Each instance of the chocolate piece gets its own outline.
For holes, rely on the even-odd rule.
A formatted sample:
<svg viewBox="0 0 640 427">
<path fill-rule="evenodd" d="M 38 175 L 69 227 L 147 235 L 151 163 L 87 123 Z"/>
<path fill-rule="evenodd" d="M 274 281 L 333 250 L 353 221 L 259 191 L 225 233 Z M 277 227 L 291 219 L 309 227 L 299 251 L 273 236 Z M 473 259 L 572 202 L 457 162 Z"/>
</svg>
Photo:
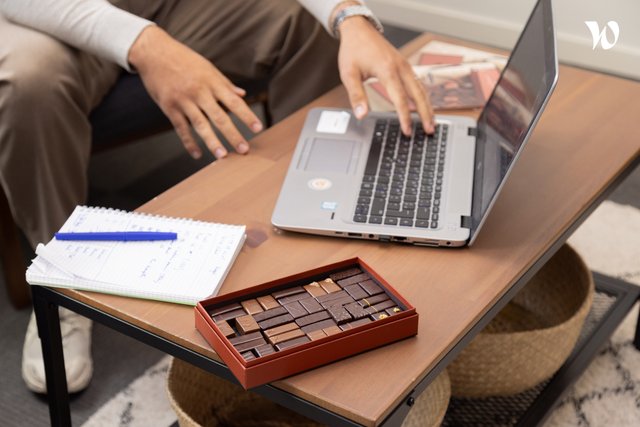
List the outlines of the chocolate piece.
<svg viewBox="0 0 640 427">
<path fill-rule="evenodd" d="M 343 331 L 346 330 L 352 329 L 365 324 L 372 322 L 372 320 L 368 317 L 357 320 L 340 325 L 340 327 Z"/>
<path fill-rule="evenodd" d="M 255 348 L 254 350 L 259 357 L 260 357 L 275 353 L 275 350 L 272 345 L 268 344 L 264 344 Z"/>
<path fill-rule="evenodd" d="M 300 293 L 306 291 L 300 286 L 296 286 L 298 287 L 289 288 L 278 291 L 271 294 L 275 299 L 278 299 L 286 297 L 292 295 Z"/>
<path fill-rule="evenodd" d="M 294 319 L 299 317 L 306 316 L 308 313 L 302 305 L 298 301 L 294 301 L 294 302 L 284 305 L 284 307 L 287 311 Z"/>
<path fill-rule="evenodd" d="M 258 339 L 262 337 L 262 334 L 259 332 L 253 332 L 253 333 L 242 335 L 229 339 L 230 343 L 235 346 L 246 342 Z"/>
<path fill-rule="evenodd" d="M 231 326 L 224 320 L 220 320 L 222 321 L 216 322 L 216 325 L 220 331 L 224 336 L 228 338 L 234 336 L 235 336 L 235 332 Z"/>
<path fill-rule="evenodd" d="M 307 336 L 313 341 L 323 338 L 327 336 L 323 330 L 319 329 L 317 330 L 311 331 L 307 333 Z"/>
<path fill-rule="evenodd" d="M 304 309 L 310 314 L 312 314 L 320 311 L 323 310 L 322 306 L 317 302 L 315 298 L 307 298 L 299 301 L 299 302 Z"/>
<path fill-rule="evenodd" d="M 212 317 L 228 312 L 242 308 L 239 303 L 234 303 L 225 306 L 214 309 L 210 311 L 209 310 L 209 315 Z"/>
<path fill-rule="evenodd" d="M 352 276 L 362 273 L 362 269 L 355 267 L 354 268 L 350 268 L 350 269 L 335 273 L 330 275 L 330 278 L 335 281 L 336 281 Z"/>
<path fill-rule="evenodd" d="M 387 300 L 379 303 L 371 307 L 372 308 L 379 312 L 383 311 L 388 308 L 394 307 L 397 304 L 393 301 L 391 300 Z"/>
<path fill-rule="evenodd" d="M 331 279 L 329 278 L 324 280 L 319 283 L 322 288 L 328 293 L 331 293 L 340 291 L 342 289 Z"/>
<path fill-rule="evenodd" d="M 286 314 L 287 312 L 285 308 L 279 306 L 279 307 L 261 312 L 256 314 L 253 316 L 257 323 L 280 315 Z"/>
<path fill-rule="evenodd" d="M 374 320 L 382 320 L 389 317 L 390 316 L 386 313 L 384 312 L 381 312 L 371 315 L 371 318 Z"/>
<path fill-rule="evenodd" d="M 337 326 L 335 321 L 333 319 L 329 318 L 328 319 L 313 323 L 309 324 L 300 328 L 304 331 L 302 332 L 308 333 L 316 330 L 328 328 L 328 327 Z"/>
<path fill-rule="evenodd" d="M 241 353 L 241 356 L 247 361 L 252 360 L 256 358 L 252 351 L 247 351 L 243 353 Z"/>
<path fill-rule="evenodd" d="M 238 330 L 245 334 L 256 331 L 260 329 L 257 323 L 251 315 L 245 315 L 235 319 Z"/>
<path fill-rule="evenodd" d="M 302 336 L 288 341 L 286 341 L 282 342 L 276 345 L 276 348 L 281 351 L 287 348 L 302 344 L 309 342 L 310 342 L 310 339 L 305 335 Z"/>
<path fill-rule="evenodd" d="M 342 332 L 342 329 L 336 325 L 334 325 L 323 329 L 323 332 L 328 336 L 334 335 L 338 333 Z"/>
<path fill-rule="evenodd" d="M 349 313 L 344 307 L 340 306 L 335 306 L 327 308 L 327 310 L 331 316 L 339 325 L 348 321 L 352 320 L 352 316 Z"/>
<path fill-rule="evenodd" d="M 355 303 L 348 304 L 343 307 L 351 314 L 351 315 L 355 320 L 360 319 L 368 316 L 369 313 L 361 306 L 357 302 L 353 302 Z"/>
<path fill-rule="evenodd" d="M 370 276 L 366 273 L 362 273 L 355 276 L 348 277 L 348 278 L 337 281 L 338 285 L 342 287 L 365 281 L 370 279 Z"/>
<path fill-rule="evenodd" d="M 321 304 L 325 302 L 342 298 L 346 296 L 350 296 L 344 291 L 342 290 L 338 292 L 328 293 L 328 294 L 317 297 L 316 300 Z"/>
<path fill-rule="evenodd" d="M 310 296 L 309 295 L 306 291 L 304 292 L 288 296 L 278 299 L 279 304 L 287 304 L 296 301 L 308 298 Z"/>
<path fill-rule="evenodd" d="M 318 282 L 313 282 L 309 284 L 304 286 L 304 288 L 311 296 L 316 297 L 323 295 L 327 293 L 320 285 Z"/>
<path fill-rule="evenodd" d="M 270 295 L 266 295 L 264 296 L 258 297 L 257 300 L 259 303 L 264 309 L 264 310 L 268 310 L 279 307 L 281 305 Z"/>
<path fill-rule="evenodd" d="M 337 306 L 341 306 L 355 302 L 353 298 L 352 298 L 348 295 L 345 296 L 337 299 L 331 300 L 321 303 L 321 304 L 326 310 L 330 307 Z"/>
<path fill-rule="evenodd" d="M 304 326 L 327 319 L 330 317 L 329 313 L 325 311 L 322 311 L 317 313 L 312 314 L 299 318 L 295 320 L 296 324 L 301 327 Z"/>
<path fill-rule="evenodd" d="M 376 284 L 373 280 L 366 280 L 358 284 L 371 296 L 384 292 L 382 288 Z"/>
<path fill-rule="evenodd" d="M 244 309 L 247 313 L 248 314 L 256 314 L 263 311 L 263 309 L 256 299 L 249 299 L 251 300 L 242 301 L 241 304 Z"/>
<path fill-rule="evenodd" d="M 364 291 L 360 285 L 356 284 L 352 284 L 354 285 L 349 285 L 344 287 L 344 289 L 354 300 L 358 300 L 369 296 L 369 294 Z"/>
<path fill-rule="evenodd" d="M 296 329 L 298 329 L 298 325 L 293 322 L 291 322 L 274 328 L 265 330 L 264 333 L 267 337 L 269 337 L 277 335 Z"/>
<path fill-rule="evenodd" d="M 222 320 L 228 320 L 233 319 L 240 316 L 246 315 L 246 312 L 240 307 L 241 308 L 231 311 L 225 312 L 221 314 L 214 316 L 213 319 L 216 323 Z"/>
<path fill-rule="evenodd" d="M 357 302 L 362 306 L 365 307 L 369 307 L 378 303 L 382 301 L 388 300 L 388 296 L 385 294 L 380 294 L 371 297 L 365 298 Z"/>
<path fill-rule="evenodd" d="M 288 313 L 283 315 L 271 318 L 264 321 L 258 323 L 258 324 L 262 330 L 273 328 L 292 321 L 293 317 Z"/>
<path fill-rule="evenodd" d="M 278 343 L 290 340 L 305 335 L 303 331 L 299 329 L 295 329 L 286 333 L 269 337 L 269 342 L 274 345 L 278 344 Z"/>
<path fill-rule="evenodd" d="M 239 352 L 244 352 L 244 351 L 253 349 L 261 345 L 266 344 L 266 342 L 263 337 L 249 341 L 239 344 L 235 345 L 236 350 Z"/>
<path fill-rule="evenodd" d="M 397 307 L 390 308 L 385 310 L 385 312 L 391 316 L 394 315 L 399 314 L 403 310 L 396 306 Z"/>
</svg>

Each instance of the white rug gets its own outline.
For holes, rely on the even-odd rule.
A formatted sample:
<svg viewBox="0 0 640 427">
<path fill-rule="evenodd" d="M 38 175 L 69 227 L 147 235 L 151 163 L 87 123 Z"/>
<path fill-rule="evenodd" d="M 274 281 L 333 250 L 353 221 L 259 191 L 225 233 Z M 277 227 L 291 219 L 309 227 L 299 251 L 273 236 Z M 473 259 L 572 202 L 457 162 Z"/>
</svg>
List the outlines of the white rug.
<svg viewBox="0 0 640 427">
<path fill-rule="evenodd" d="M 563 400 L 547 422 L 547 426 L 605 426 L 628 427 L 640 425 L 640 352 L 636 351 L 632 343 L 638 311 L 636 306 L 587 370 Z M 576 232 L 569 241 L 581 254 L 592 269 L 640 285 L 640 211 L 632 207 L 604 202 Z M 166 396 L 166 377 L 170 359 L 168 355 L 115 396 L 85 423 L 83 427 L 115 427 L 170 426 L 176 419 Z"/>
</svg>

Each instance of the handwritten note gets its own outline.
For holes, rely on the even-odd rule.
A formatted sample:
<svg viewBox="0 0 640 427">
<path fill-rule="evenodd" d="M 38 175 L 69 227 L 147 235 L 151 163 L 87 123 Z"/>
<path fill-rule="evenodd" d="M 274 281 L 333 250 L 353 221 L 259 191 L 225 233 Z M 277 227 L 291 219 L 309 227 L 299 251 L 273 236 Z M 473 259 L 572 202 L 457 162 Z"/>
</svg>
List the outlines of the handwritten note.
<svg viewBox="0 0 640 427">
<path fill-rule="evenodd" d="M 123 294 L 125 289 L 127 295 L 194 304 L 199 300 L 217 292 L 242 245 L 245 237 L 245 227 L 125 212 L 111 209 L 93 208 L 78 206 L 62 228 L 60 232 L 133 231 L 159 231 L 176 232 L 179 239 L 168 241 L 107 242 L 101 241 L 59 241 L 54 239 L 45 245 L 39 245 L 36 250 L 37 258 L 27 272 L 27 280 L 36 284 L 46 284 L 47 276 L 42 274 L 45 269 L 48 275 L 57 274 L 56 281 L 66 280 L 71 288 Z"/>
</svg>

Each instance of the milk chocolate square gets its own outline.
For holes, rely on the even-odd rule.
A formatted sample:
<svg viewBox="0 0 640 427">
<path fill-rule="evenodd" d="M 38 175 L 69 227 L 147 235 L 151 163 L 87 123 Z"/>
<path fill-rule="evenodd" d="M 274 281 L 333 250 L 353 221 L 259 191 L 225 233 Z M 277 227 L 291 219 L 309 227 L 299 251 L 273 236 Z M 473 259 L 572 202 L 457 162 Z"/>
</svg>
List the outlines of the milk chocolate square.
<svg viewBox="0 0 640 427">
<path fill-rule="evenodd" d="M 262 334 L 259 332 L 255 332 L 244 335 L 241 335 L 236 337 L 230 338 L 229 341 L 231 344 L 235 346 L 242 343 L 258 339 L 262 337 Z"/>
<path fill-rule="evenodd" d="M 307 333 L 307 336 L 313 341 L 323 338 L 327 336 L 326 333 L 321 329 L 317 329 L 319 330 L 314 330 Z"/>
<path fill-rule="evenodd" d="M 323 332 L 328 336 L 334 335 L 339 333 L 342 332 L 342 329 L 336 325 L 333 325 L 323 329 Z"/>
<path fill-rule="evenodd" d="M 255 348 L 254 350 L 259 357 L 260 357 L 275 353 L 275 350 L 273 346 L 269 344 L 265 344 Z"/>
<path fill-rule="evenodd" d="M 256 358 L 252 351 L 248 350 L 250 351 L 248 351 L 241 353 L 241 356 L 247 361 L 252 360 Z"/>
<path fill-rule="evenodd" d="M 256 331 L 260 329 L 257 323 L 251 315 L 244 315 L 246 316 L 241 316 L 235 319 L 236 325 L 239 331 L 245 334 Z"/>
<path fill-rule="evenodd" d="M 332 279 L 328 278 L 320 282 L 319 283 L 322 288 L 328 293 L 330 293 L 337 292 L 341 290 L 341 287 L 336 284 Z"/>
<path fill-rule="evenodd" d="M 224 336 L 228 338 L 231 337 L 235 336 L 235 332 L 231 326 L 229 325 L 227 321 L 223 320 L 222 320 L 218 322 L 215 322 L 217 327 Z"/>
<path fill-rule="evenodd" d="M 281 342 L 287 341 L 302 336 L 306 335 L 305 334 L 301 329 L 296 329 L 282 334 L 273 336 L 268 338 L 269 342 L 273 345 L 275 345 Z"/>
<path fill-rule="evenodd" d="M 266 344 L 266 341 L 261 336 L 260 338 L 252 340 L 239 344 L 235 345 L 236 350 L 241 353 L 247 350 L 250 350 L 262 345 Z"/>
<path fill-rule="evenodd" d="M 297 324 L 293 322 L 290 322 L 264 331 L 265 336 L 269 337 L 281 334 L 299 328 Z"/>
<path fill-rule="evenodd" d="M 264 311 L 261 305 L 260 305 L 256 299 L 249 299 L 251 300 L 242 301 L 241 304 L 244 309 L 247 313 L 248 314 L 255 314 Z"/>
<path fill-rule="evenodd" d="M 264 310 L 268 310 L 279 307 L 281 305 L 270 295 L 266 295 L 264 296 L 258 297 L 257 300 L 259 303 L 264 309 Z"/>
<path fill-rule="evenodd" d="M 350 268 L 350 269 L 335 273 L 330 275 L 330 278 L 335 281 L 336 281 L 352 276 L 362 273 L 361 269 L 357 267 L 353 267 L 355 268 Z"/>
<path fill-rule="evenodd" d="M 323 295 L 327 293 L 320 285 L 318 282 L 313 282 L 309 284 L 304 286 L 304 288 L 311 296 L 316 297 Z"/>
</svg>

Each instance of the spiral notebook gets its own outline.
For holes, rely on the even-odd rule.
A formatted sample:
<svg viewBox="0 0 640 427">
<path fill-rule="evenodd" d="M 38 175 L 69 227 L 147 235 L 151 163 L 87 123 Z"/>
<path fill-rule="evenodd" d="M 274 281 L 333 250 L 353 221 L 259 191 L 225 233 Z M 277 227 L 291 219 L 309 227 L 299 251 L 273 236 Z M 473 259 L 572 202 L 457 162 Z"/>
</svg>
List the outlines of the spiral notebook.
<svg viewBox="0 0 640 427">
<path fill-rule="evenodd" d="M 59 232 L 136 231 L 158 231 L 177 232 L 178 240 L 156 241 L 63 241 L 54 239 L 45 245 L 40 243 L 36 249 L 36 257 L 27 269 L 26 278 L 29 284 L 99 292 L 148 299 L 194 305 L 199 301 L 217 293 L 240 250 L 245 239 L 245 227 L 161 216 L 103 208 L 78 206 L 62 227 Z"/>
</svg>

